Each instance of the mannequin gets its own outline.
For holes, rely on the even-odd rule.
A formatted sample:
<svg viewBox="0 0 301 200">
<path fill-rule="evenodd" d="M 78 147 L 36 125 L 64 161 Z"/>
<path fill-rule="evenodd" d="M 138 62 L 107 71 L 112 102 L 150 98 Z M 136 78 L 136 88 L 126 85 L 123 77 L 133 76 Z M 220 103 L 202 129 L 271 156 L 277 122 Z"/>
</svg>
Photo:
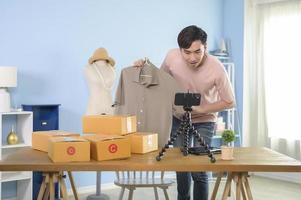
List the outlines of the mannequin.
<svg viewBox="0 0 301 200">
<path fill-rule="evenodd" d="M 112 97 L 112 86 L 115 79 L 116 73 L 115 75 L 115 70 L 110 63 L 104 60 L 99 60 L 87 65 L 84 70 L 85 77 L 87 81 L 88 86 L 90 95 L 89 96 L 86 114 L 87 115 L 111 114 L 113 114 L 113 110 L 112 106 L 113 102 Z"/>
<path fill-rule="evenodd" d="M 105 114 L 112 115 L 114 112 L 112 105 L 113 104 L 112 95 L 112 86 L 116 76 L 114 67 L 115 63 L 114 59 L 109 56 L 105 48 L 97 48 L 88 61 L 88 65 L 84 69 L 84 73 L 87 83 L 89 91 L 89 96 L 87 108 L 86 115 L 96 115 Z M 86 200 L 107 200 L 110 198 L 105 194 L 101 194 L 101 171 L 97 171 L 96 176 L 97 174 L 96 181 L 96 194 L 89 195 Z"/>
</svg>

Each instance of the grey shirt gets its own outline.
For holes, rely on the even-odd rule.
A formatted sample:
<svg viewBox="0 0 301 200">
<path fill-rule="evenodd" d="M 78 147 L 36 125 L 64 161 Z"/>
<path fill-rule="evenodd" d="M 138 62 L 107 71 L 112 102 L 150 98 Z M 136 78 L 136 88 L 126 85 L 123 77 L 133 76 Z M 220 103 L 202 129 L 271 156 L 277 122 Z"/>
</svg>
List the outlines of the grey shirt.
<svg viewBox="0 0 301 200">
<path fill-rule="evenodd" d="M 171 130 L 173 112 L 174 98 L 176 92 L 180 90 L 178 85 L 172 77 L 162 69 L 159 69 L 149 62 L 141 68 L 131 67 L 124 68 L 121 72 L 119 83 L 117 90 L 115 103 L 116 107 L 115 114 L 128 114 L 137 115 L 137 130 L 143 132 L 153 132 L 158 133 L 158 139 L 159 147 L 165 146 L 169 138 Z"/>
</svg>

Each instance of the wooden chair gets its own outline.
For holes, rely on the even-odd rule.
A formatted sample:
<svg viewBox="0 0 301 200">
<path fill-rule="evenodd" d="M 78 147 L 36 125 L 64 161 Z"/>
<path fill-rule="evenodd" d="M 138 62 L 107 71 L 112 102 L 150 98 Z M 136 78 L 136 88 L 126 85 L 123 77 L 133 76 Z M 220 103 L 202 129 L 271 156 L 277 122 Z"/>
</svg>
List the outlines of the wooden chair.
<svg viewBox="0 0 301 200">
<path fill-rule="evenodd" d="M 167 191 L 168 187 L 172 185 L 175 182 L 171 180 L 164 179 L 164 171 L 159 172 L 151 171 L 153 172 L 147 171 L 116 171 L 116 176 L 117 178 L 114 182 L 114 184 L 121 187 L 121 191 L 119 196 L 119 200 L 122 200 L 124 193 L 125 189 L 129 189 L 129 193 L 128 200 L 132 200 L 133 198 L 133 193 L 136 188 L 143 187 L 153 187 L 155 195 L 155 199 L 157 200 L 159 199 L 158 194 L 157 188 L 161 188 L 163 190 L 164 194 L 166 200 L 170 200 Z M 157 176 L 155 175 L 159 175 L 159 177 Z"/>
</svg>

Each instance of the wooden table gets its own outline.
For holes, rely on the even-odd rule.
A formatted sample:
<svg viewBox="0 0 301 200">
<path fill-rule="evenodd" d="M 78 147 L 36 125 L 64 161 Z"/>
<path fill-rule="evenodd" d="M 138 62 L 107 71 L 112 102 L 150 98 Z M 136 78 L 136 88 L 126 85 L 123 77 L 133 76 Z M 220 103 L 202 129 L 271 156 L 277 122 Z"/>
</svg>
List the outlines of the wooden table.
<svg viewBox="0 0 301 200">
<path fill-rule="evenodd" d="M 231 181 L 235 179 L 236 185 L 236 199 L 240 199 L 242 194 L 243 199 L 253 199 L 248 184 L 248 172 L 301 172 L 301 162 L 289 157 L 266 148 L 245 148 L 243 147 L 234 149 L 234 155 L 235 159 L 231 161 L 225 161 L 221 160 L 220 155 L 216 155 L 216 163 L 211 163 L 207 156 L 197 156 L 193 155 L 183 156 L 179 149 L 168 149 L 161 161 L 157 162 L 155 158 L 158 152 L 154 152 L 142 155 L 134 154 L 129 159 L 105 161 L 98 162 L 93 160 L 89 162 L 59 163 L 53 163 L 48 157 L 46 153 L 34 150 L 30 148 L 20 148 L 19 150 L 6 154 L 0 162 L 0 171 L 41 171 L 48 172 L 71 171 L 132 171 L 134 170 L 139 171 L 143 170 L 152 171 L 205 171 L 228 172 L 228 176 L 223 196 L 223 199 L 226 199 L 229 191 Z M 212 197 L 214 200 L 216 195 L 222 172 L 217 180 Z"/>
</svg>

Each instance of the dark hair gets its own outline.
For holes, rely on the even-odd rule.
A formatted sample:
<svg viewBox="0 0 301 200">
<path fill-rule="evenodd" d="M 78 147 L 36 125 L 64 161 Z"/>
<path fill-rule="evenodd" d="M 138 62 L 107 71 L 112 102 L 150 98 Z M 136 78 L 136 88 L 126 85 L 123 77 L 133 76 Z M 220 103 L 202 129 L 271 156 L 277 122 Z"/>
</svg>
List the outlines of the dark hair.
<svg viewBox="0 0 301 200">
<path fill-rule="evenodd" d="M 190 47 L 193 42 L 199 40 L 205 45 L 207 41 L 207 34 L 205 31 L 198 27 L 194 25 L 192 25 L 183 29 L 179 34 L 177 39 L 179 47 L 182 48 L 186 49 Z"/>
</svg>

